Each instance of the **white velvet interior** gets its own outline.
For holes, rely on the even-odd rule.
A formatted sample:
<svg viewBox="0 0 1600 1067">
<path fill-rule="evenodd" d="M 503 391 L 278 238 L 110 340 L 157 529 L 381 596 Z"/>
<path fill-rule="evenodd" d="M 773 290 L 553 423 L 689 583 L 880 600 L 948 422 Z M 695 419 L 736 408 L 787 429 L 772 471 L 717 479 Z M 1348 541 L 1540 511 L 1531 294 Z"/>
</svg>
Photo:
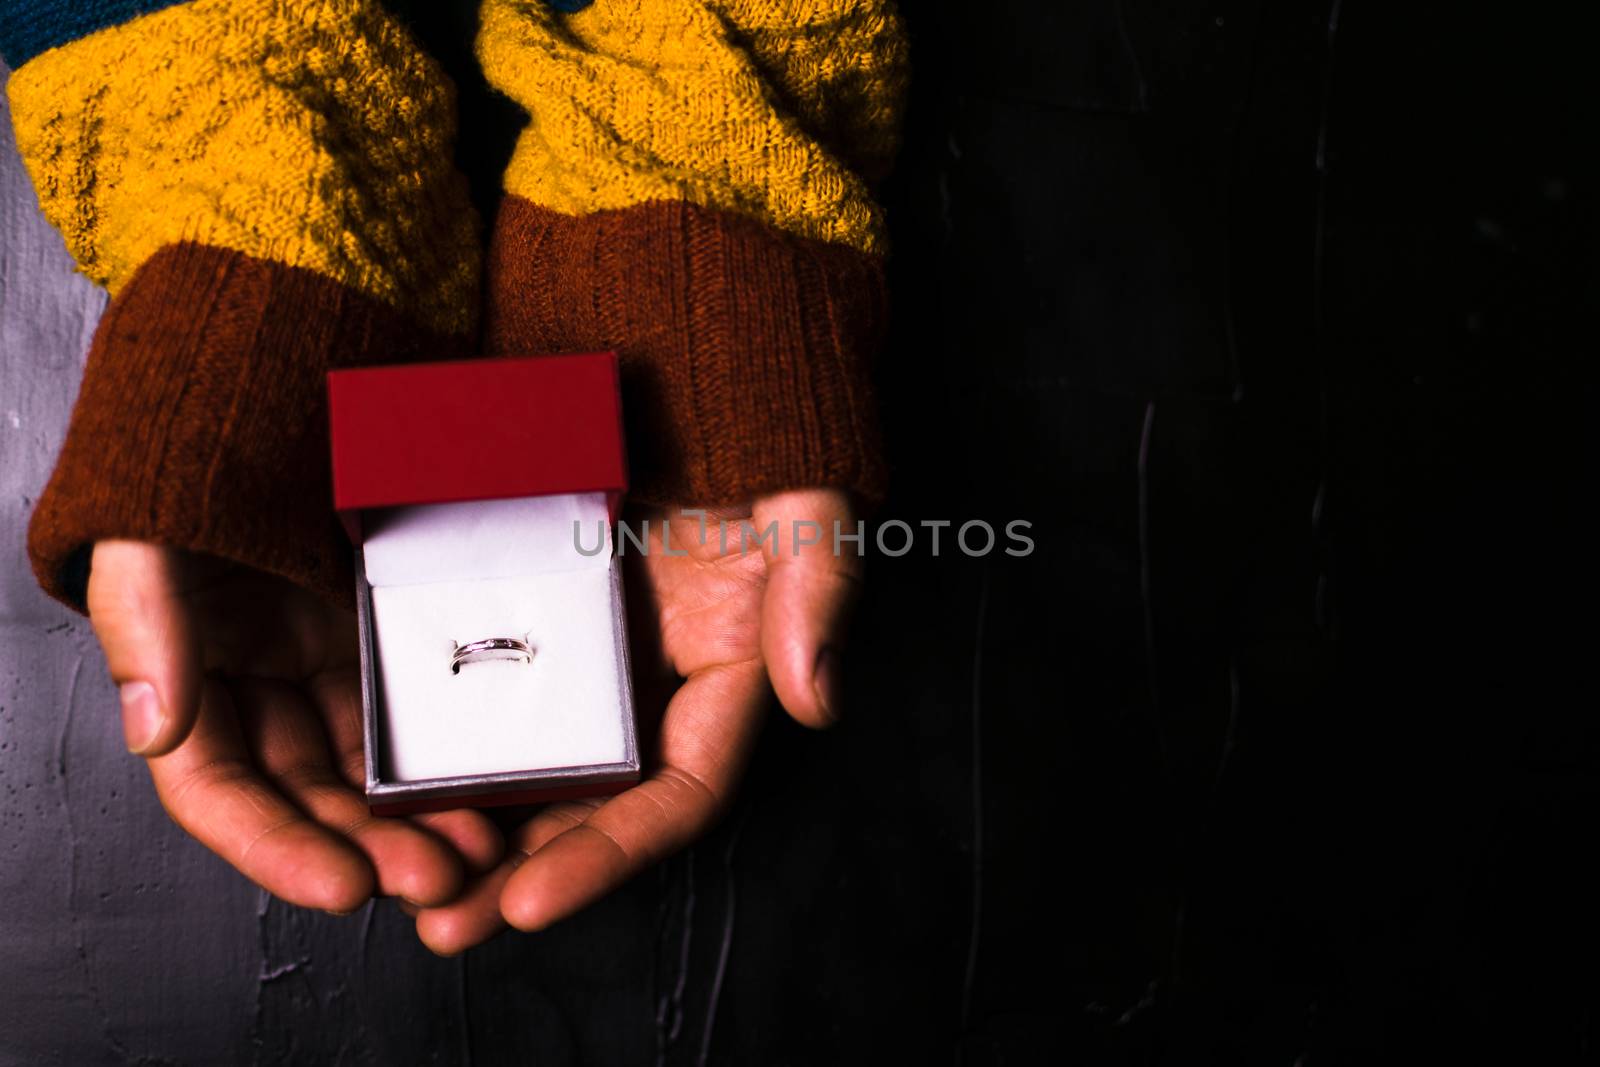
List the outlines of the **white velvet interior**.
<svg viewBox="0 0 1600 1067">
<path fill-rule="evenodd" d="M 556 495 L 384 509 L 363 513 L 365 568 L 368 582 L 375 587 L 522 575 L 586 568 L 606 569 L 609 565 L 610 531 L 604 493 Z M 606 550 L 585 557 L 575 546 L 573 522 L 579 523 L 580 545 L 593 553 L 601 534 L 607 538 Z"/>
<path fill-rule="evenodd" d="M 378 724 L 386 781 L 403 781 L 616 763 L 626 759 L 624 717 L 629 714 L 614 623 L 623 606 L 614 601 L 610 549 L 584 557 L 573 544 L 573 520 L 581 521 L 585 547 L 593 548 L 606 515 L 604 495 L 588 494 L 398 508 L 367 516 L 364 556 L 372 603 L 379 686 Z M 535 650 L 532 664 L 505 660 L 470 661 L 455 675 L 449 670 L 453 642 L 526 635 Z"/>
</svg>

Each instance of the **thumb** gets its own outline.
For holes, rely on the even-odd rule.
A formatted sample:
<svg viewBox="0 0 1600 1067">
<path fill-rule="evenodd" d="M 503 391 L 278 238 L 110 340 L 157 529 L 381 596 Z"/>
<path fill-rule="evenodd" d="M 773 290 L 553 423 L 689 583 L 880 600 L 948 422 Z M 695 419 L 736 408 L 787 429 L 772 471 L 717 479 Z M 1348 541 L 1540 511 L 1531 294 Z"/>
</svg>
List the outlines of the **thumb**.
<svg viewBox="0 0 1600 1067">
<path fill-rule="evenodd" d="M 166 547 L 131 541 L 102 541 L 94 547 L 87 596 L 90 620 L 104 650 L 112 679 L 119 685 L 125 740 L 130 751 L 147 758 L 169 752 L 186 738 L 197 714 L 201 679 L 201 664 L 196 627 L 180 581 L 183 553 Z"/>
<path fill-rule="evenodd" d="M 768 559 L 768 579 L 762 607 L 762 652 L 773 689 L 787 712 L 803 725 L 821 728 L 832 724 L 840 714 L 840 656 L 848 615 L 859 586 L 861 563 L 853 541 L 842 541 L 836 554 L 835 532 L 852 537 L 856 532 L 853 512 L 846 494 L 835 490 L 813 489 L 779 493 L 756 499 L 751 514 L 758 533 L 764 533 L 776 522 L 776 537 L 763 542 Z"/>
</svg>

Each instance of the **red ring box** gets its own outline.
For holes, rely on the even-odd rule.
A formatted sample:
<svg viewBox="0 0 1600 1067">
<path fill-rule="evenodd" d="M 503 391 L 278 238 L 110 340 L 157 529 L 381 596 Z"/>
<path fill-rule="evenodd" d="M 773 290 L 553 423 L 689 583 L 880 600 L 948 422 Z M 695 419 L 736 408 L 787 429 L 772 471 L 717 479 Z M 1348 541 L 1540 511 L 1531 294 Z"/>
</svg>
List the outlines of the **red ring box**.
<svg viewBox="0 0 1600 1067">
<path fill-rule="evenodd" d="M 612 548 L 612 524 L 627 483 L 616 356 L 611 352 L 398 365 L 331 372 L 329 390 L 334 505 L 355 546 L 368 804 L 377 815 L 531 802 L 619 792 L 638 780 L 640 772 L 620 570 Z M 528 640 L 532 662 L 495 657 L 450 668 L 454 646 L 503 635 Z"/>
</svg>

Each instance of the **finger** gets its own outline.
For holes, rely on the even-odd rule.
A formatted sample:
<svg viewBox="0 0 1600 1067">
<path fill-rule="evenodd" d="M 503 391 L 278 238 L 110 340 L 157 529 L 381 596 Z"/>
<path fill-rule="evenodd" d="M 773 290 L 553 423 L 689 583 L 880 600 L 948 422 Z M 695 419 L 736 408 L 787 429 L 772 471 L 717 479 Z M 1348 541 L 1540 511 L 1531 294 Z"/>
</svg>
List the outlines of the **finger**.
<svg viewBox="0 0 1600 1067">
<path fill-rule="evenodd" d="M 515 846 L 495 870 L 471 884 L 459 899 L 444 906 L 415 912 L 418 937 L 430 950 L 442 956 L 453 956 L 484 942 L 508 927 L 500 909 L 500 899 L 506 884 L 515 870 L 550 839 L 580 823 L 603 803 L 597 800 L 584 800 L 548 806 L 519 828 L 515 836 Z"/>
<path fill-rule="evenodd" d="M 463 884 L 464 871 L 457 855 L 442 839 L 410 820 L 373 816 L 362 793 L 345 781 L 336 769 L 325 724 L 299 689 L 286 683 L 253 679 L 236 682 L 233 688 L 247 742 L 265 776 L 307 814 L 360 849 L 376 871 L 378 890 L 384 895 L 401 897 L 421 905 L 437 905 L 454 898 Z"/>
<path fill-rule="evenodd" d="M 87 601 L 90 620 L 103 648 L 111 676 L 119 686 L 125 741 L 130 751 L 146 757 L 171 752 L 188 735 L 199 709 L 201 658 L 192 615 L 183 586 L 184 557 L 177 550 L 139 542 L 103 540 L 93 550 Z"/>
<path fill-rule="evenodd" d="M 371 896 L 375 879 L 367 859 L 347 841 L 309 819 L 266 781 L 253 764 L 236 721 L 231 695 L 220 682 L 210 681 L 201 689 L 199 714 L 187 739 L 169 754 L 148 760 L 158 797 L 175 822 L 265 890 L 291 903 L 339 913 L 351 912 Z"/>
<path fill-rule="evenodd" d="M 541 929 L 572 914 L 615 889 L 634 874 L 674 852 L 702 834 L 725 809 L 758 733 L 766 694 L 764 671 L 757 660 L 708 668 L 690 676 L 671 701 L 662 723 L 661 770 L 649 779 L 600 805 L 584 818 L 554 835 L 512 873 L 500 897 L 501 912 L 508 923 L 525 931 Z"/>
<path fill-rule="evenodd" d="M 364 790 L 366 782 L 365 743 L 359 672 L 353 667 L 322 672 L 308 679 L 302 685 L 311 703 L 319 712 L 333 764 L 343 780 L 354 789 Z"/>
<path fill-rule="evenodd" d="M 440 956 L 453 956 L 484 942 L 506 928 L 507 924 L 501 914 L 499 901 L 505 885 L 517 867 L 526 857 L 524 853 L 515 852 L 494 870 L 470 883 L 458 899 L 440 907 L 421 909 L 416 915 L 417 936 L 429 950 Z"/>
<path fill-rule="evenodd" d="M 306 681 L 305 687 L 315 705 L 320 709 L 335 769 L 346 783 L 359 792 L 365 789 L 365 748 L 358 676 L 353 669 L 337 669 L 320 674 Z M 470 873 L 483 873 L 493 868 L 504 855 L 504 837 L 488 817 L 477 811 L 457 809 L 450 811 L 414 816 L 412 821 L 451 844 Z"/>
<path fill-rule="evenodd" d="M 762 606 L 762 652 L 774 691 L 789 714 L 807 727 L 824 727 L 837 720 L 840 710 L 840 656 L 848 614 L 859 587 L 860 561 L 853 542 L 840 540 L 836 554 L 834 532 L 852 536 L 856 533 L 852 509 L 845 494 L 832 490 L 802 490 L 771 495 L 755 501 L 752 520 L 760 531 L 777 522 L 778 539 L 767 551 L 769 576 Z"/>
<path fill-rule="evenodd" d="M 480 875 L 491 870 L 504 858 L 505 846 L 503 837 L 492 821 L 481 812 L 467 809 L 455 810 L 413 816 L 414 821 L 449 844 L 457 853 L 469 872 Z"/>
</svg>

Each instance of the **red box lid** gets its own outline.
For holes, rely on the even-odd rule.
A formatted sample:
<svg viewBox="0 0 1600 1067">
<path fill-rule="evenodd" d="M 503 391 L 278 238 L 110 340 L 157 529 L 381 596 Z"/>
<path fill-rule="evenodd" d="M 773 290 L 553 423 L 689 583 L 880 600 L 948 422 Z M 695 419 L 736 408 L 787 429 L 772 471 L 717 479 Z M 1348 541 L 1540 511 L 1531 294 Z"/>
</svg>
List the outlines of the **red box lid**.
<svg viewBox="0 0 1600 1067">
<path fill-rule="evenodd" d="M 411 364 L 332 371 L 328 382 L 334 503 L 353 539 L 359 540 L 358 511 L 369 508 L 583 492 L 606 492 L 613 508 L 627 485 L 617 358 L 612 352 Z"/>
</svg>

